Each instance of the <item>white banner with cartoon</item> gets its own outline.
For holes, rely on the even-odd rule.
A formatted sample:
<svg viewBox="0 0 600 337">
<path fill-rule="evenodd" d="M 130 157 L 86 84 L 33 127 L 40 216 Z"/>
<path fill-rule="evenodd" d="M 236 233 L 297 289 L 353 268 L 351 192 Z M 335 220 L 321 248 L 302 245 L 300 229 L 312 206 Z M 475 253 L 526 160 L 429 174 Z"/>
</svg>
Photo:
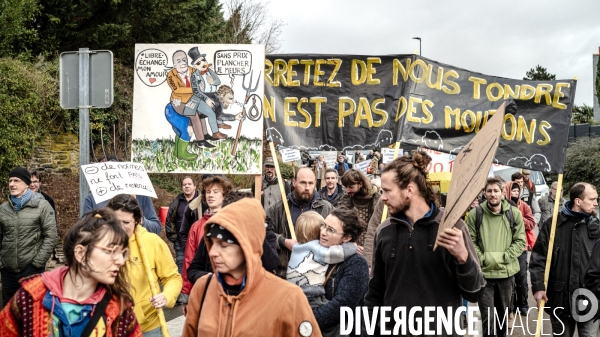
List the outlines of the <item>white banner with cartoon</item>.
<svg viewBox="0 0 600 337">
<path fill-rule="evenodd" d="M 135 57 L 134 104 L 132 132 L 132 161 L 143 164 L 149 173 L 177 172 L 239 174 L 260 174 L 262 158 L 264 71 L 265 50 L 263 45 L 185 44 L 136 44 Z"/>
</svg>

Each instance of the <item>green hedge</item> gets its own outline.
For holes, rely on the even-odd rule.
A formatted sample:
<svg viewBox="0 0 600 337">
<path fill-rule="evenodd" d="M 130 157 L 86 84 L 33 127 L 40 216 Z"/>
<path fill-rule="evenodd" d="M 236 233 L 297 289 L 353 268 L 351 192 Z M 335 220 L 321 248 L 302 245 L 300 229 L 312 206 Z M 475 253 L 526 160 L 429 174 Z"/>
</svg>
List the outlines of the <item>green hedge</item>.
<svg viewBox="0 0 600 337">
<path fill-rule="evenodd" d="M 71 111 L 60 109 L 59 102 L 58 62 L 47 62 L 40 59 L 33 62 L 10 58 L 0 58 L 0 181 L 3 197 L 6 193 L 6 182 L 9 171 L 16 166 L 25 166 L 36 141 L 55 126 L 64 130 L 73 130 L 73 118 Z"/>
</svg>

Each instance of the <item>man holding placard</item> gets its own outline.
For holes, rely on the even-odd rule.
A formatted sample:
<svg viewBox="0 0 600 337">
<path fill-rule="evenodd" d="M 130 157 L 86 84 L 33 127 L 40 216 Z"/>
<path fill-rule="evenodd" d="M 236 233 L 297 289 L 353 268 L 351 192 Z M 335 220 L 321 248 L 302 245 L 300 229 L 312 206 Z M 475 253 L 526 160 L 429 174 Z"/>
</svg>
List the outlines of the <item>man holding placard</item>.
<svg viewBox="0 0 600 337">
<path fill-rule="evenodd" d="M 596 188 L 591 184 L 580 182 L 572 186 L 569 192 L 570 198 L 562 207 L 556 221 L 552 259 L 548 277 L 547 288 L 544 282 L 552 222 L 552 217 L 548 218 L 541 228 L 530 258 L 530 264 L 531 290 L 538 305 L 543 298 L 546 302 L 544 309 L 550 316 L 553 335 L 573 336 L 576 329 L 580 337 L 597 336 L 598 330 L 598 320 L 593 317 L 582 319 L 587 305 L 580 305 L 584 301 L 577 295 L 584 286 L 584 276 L 594 246 L 600 238 L 600 224 L 595 209 L 598 205 L 598 194 Z"/>
<path fill-rule="evenodd" d="M 432 160 L 425 152 L 414 151 L 412 155 L 408 154 L 397 158 L 386 166 L 382 174 L 382 200 L 388 206 L 391 216 L 378 227 L 375 239 L 374 260 L 372 273 L 364 303 L 371 311 L 378 307 L 391 307 L 393 312 L 398 307 L 410 308 L 417 307 L 424 308 L 429 306 L 446 308 L 451 307 L 454 314 L 461 305 L 461 297 L 473 302 L 477 302 L 477 295 L 485 283 L 477 261 L 477 256 L 465 224 L 461 219 L 451 228 L 444 229 L 437 241 L 438 249 L 432 250 L 443 213 L 437 204 L 436 196 L 427 177 L 427 166 Z M 438 322 L 435 318 L 433 322 L 425 320 L 426 329 L 435 331 Z M 394 319 L 388 324 L 379 328 L 389 331 L 394 327 Z M 415 319 L 422 319 L 424 312 L 416 312 Z M 439 331 L 438 336 L 455 335 L 444 331 Z"/>
<path fill-rule="evenodd" d="M 294 191 L 288 195 L 285 199 L 281 200 L 267 210 L 267 217 L 273 221 L 274 230 L 277 236 L 277 249 L 279 256 L 279 264 L 276 270 L 276 275 L 285 279 L 290 255 L 292 247 L 297 241 L 292 239 L 283 205 L 284 201 L 288 203 L 295 229 L 296 219 L 303 213 L 309 211 L 315 211 L 325 218 L 329 214 L 333 207 L 330 203 L 322 199 L 321 195 L 315 191 L 316 178 L 311 168 L 303 167 L 296 172 L 296 176 L 293 181 Z"/>
</svg>

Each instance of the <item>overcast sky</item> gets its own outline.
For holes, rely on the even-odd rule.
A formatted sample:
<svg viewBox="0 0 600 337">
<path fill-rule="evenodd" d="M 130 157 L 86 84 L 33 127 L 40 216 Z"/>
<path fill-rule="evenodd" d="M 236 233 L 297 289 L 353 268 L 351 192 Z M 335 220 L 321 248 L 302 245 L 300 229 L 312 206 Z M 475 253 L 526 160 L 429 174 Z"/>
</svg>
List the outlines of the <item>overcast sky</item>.
<svg viewBox="0 0 600 337">
<path fill-rule="evenodd" d="M 527 71 L 539 64 L 561 79 L 578 78 L 575 104 L 593 105 L 593 83 L 592 55 L 597 54 L 600 43 L 600 0 L 540 1 L 525 0 L 481 1 L 441 1 L 425 0 L 411 1 L 377 0 L 305 0 L 299 1 L 271 0 L 269 8 L 271 15 L 284 21 L 281 53 L 352 54 L 371 55 L 407 54 L 419 49 L 419 42 L 411 37 L 422 37 L 422 55 L 433 60 L 484 74 L 517 79 L 522 79 Z"/>
</svg>

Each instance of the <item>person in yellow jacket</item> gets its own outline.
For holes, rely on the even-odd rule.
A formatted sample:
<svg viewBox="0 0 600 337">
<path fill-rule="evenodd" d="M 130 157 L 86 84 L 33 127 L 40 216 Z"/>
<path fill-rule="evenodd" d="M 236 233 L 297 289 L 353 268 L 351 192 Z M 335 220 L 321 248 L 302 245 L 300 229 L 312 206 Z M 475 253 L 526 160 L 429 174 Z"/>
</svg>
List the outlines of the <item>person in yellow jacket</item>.
<svg viewBox="0 0 600 337">
<path fill-rule="evenodd" d="M 152 297 L 150 282 L 146 274 L 134 232 L 137 226 L 141 226 L 142 212 L 135 198 L 127 194 L 120 194 L 111 199 L 106 207 L 112 209 L 129 237 L 129 245 L 130 253 L 128 261 L 128 276 L 131 287 L 131 293 L 134 299 L 134 312 L 141 327 L 144 337 L 162 336 L 158 314 L 156 309 L 165 307 L 172 308 L 182 288 L 182 278 L 174 261 L 167 245 L 158 235 L 148 232 L 144 227 L 140 228 L 141 238 L 146 251 L 152 273 L 152 280 L 156 285 L 156 289 L 159 289 L 158 282 L 162 285 L 162 292 Z"/>
<path fill-rule="evenodd" d="M 189 299 L 183 336 L 290 336 L 322 336 L 308 301 L 301 288 L 282 279 L 264 269 L 261 262 L 262 244 L 265 237 L 265 214 L 259 201 L 255 199 L 246 198 L 225 207 L 207 221 L 204 227 L 204 237 L 215 274 L 205 275 L 194 284 Z"/>
</svg>

